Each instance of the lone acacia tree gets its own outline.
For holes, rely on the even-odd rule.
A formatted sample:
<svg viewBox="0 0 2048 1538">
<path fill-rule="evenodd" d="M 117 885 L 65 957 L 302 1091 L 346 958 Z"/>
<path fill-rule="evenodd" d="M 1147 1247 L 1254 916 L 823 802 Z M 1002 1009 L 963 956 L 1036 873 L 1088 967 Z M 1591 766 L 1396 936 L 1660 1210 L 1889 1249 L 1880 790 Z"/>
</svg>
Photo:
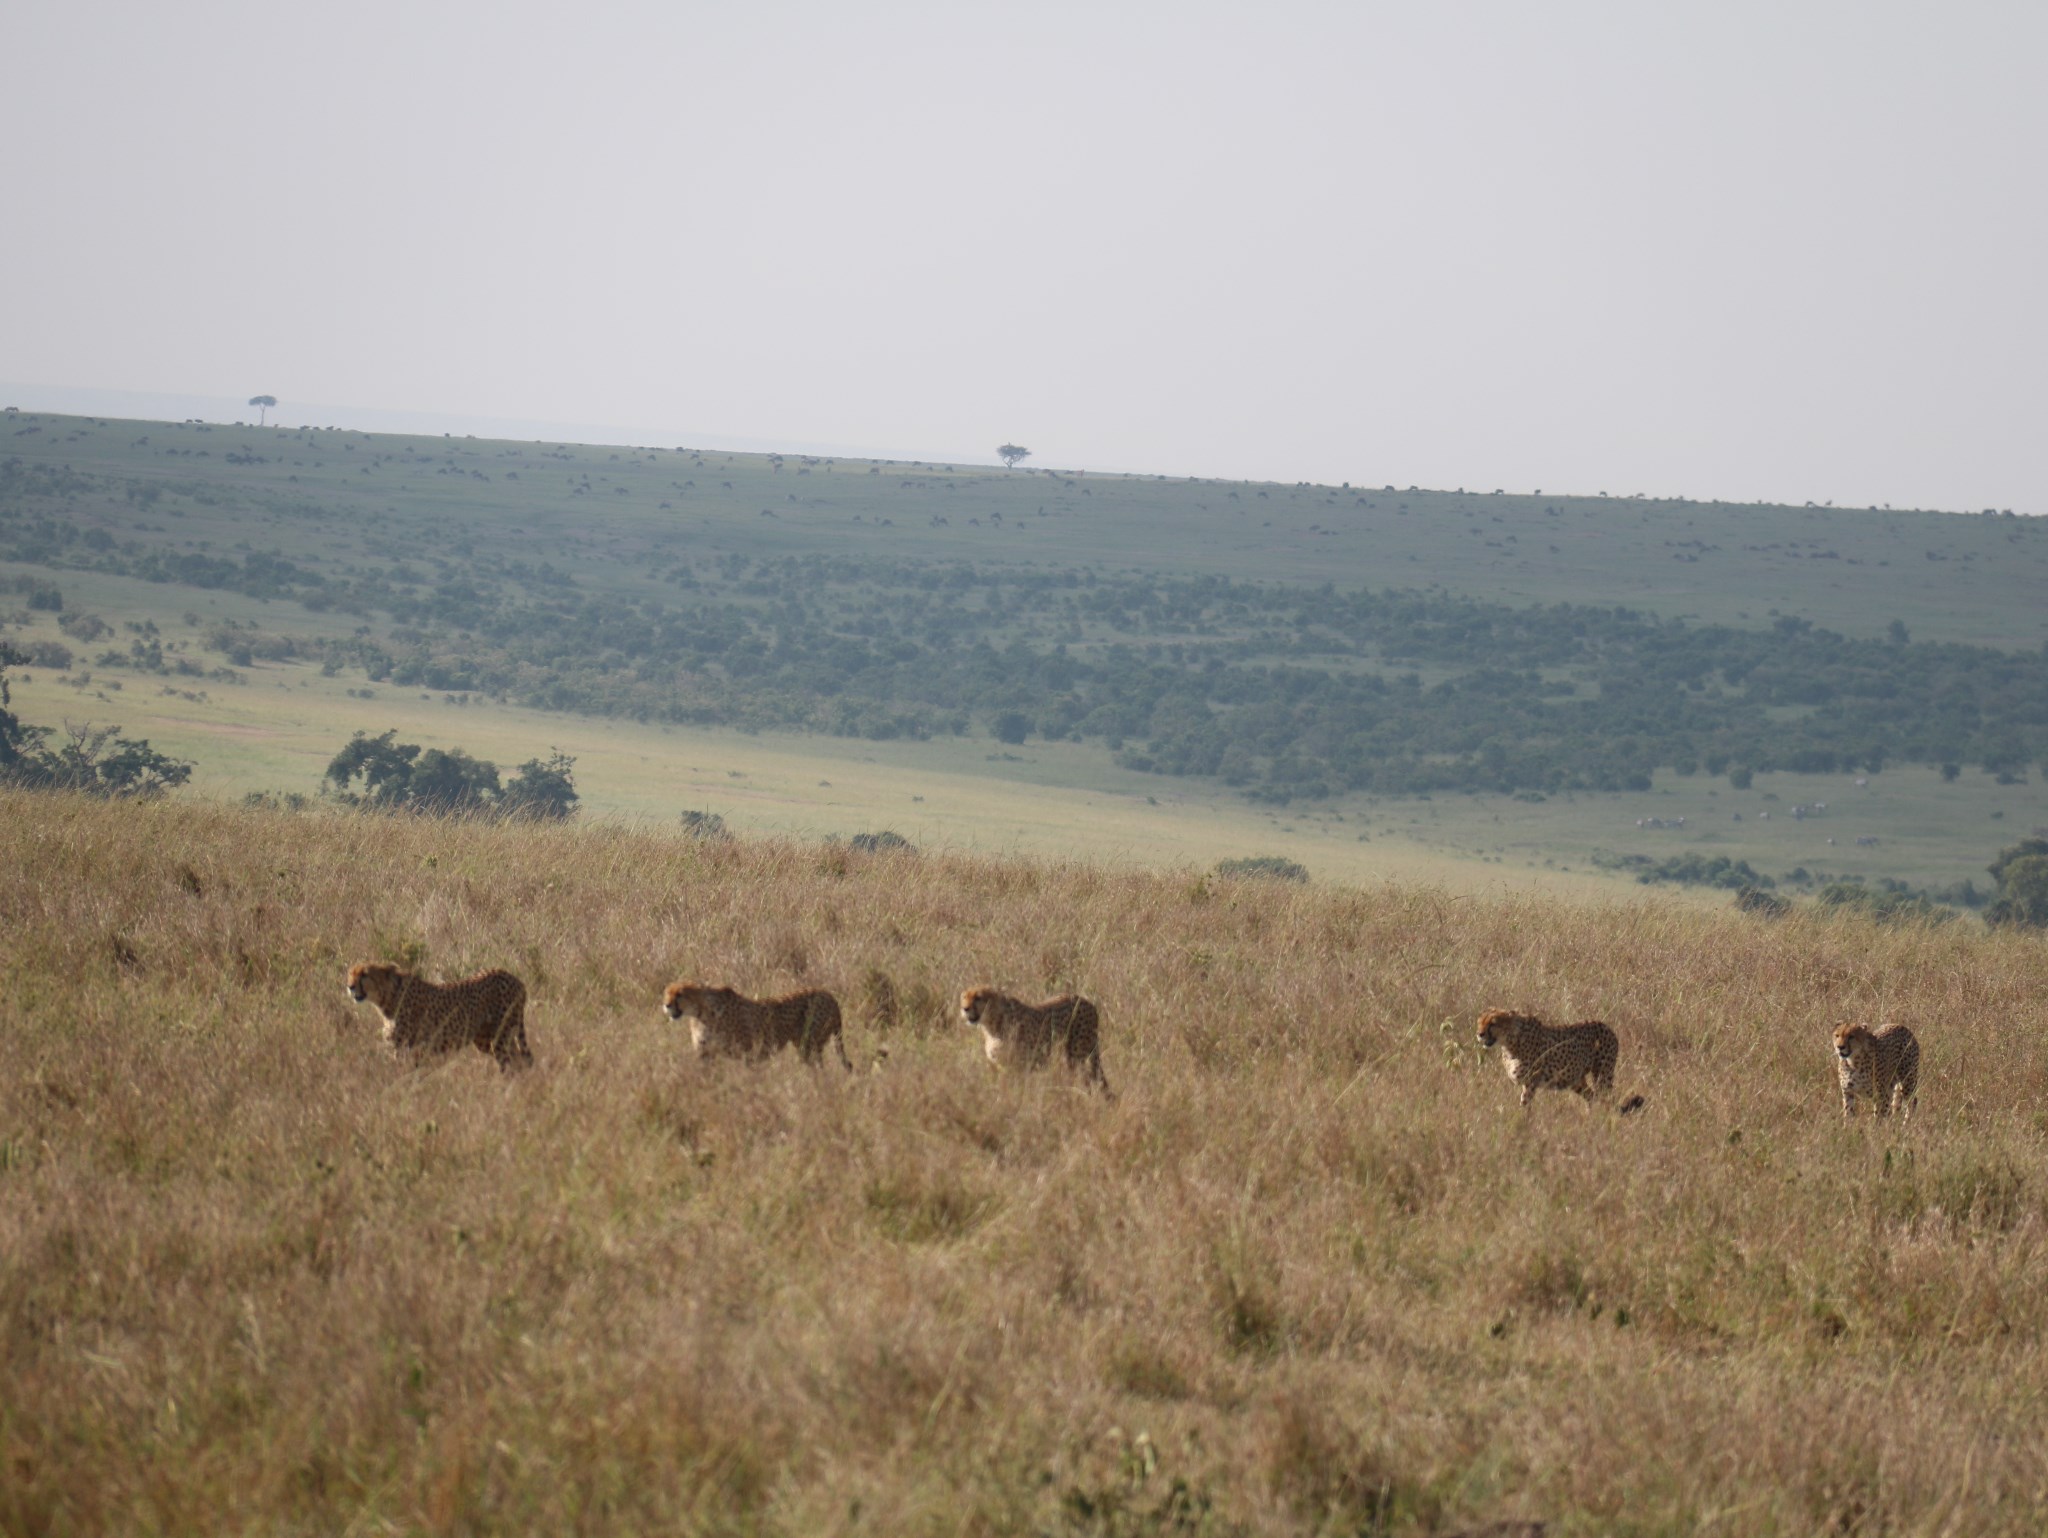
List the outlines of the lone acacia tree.
<svg viewBox="0 0 2048 1538">
<path fill-rule="evenodd" d="M 263 394 L 249 398 L 248 405 L 259 407 L 259 425 L 265 425 L 264 416 L 268 409 L 274 408 L 277 404 L 277 400 L 273 395 Z"/>
<path fill-rule="evenodd" d="M 1006 442 L 997 449 L 998 456 L 1003 460 L 1007 468 L 1014 468 L 1015 464 L 1025 458 L 1029 457 L 1032 452 L 1029 448 Z"/>
</svg>

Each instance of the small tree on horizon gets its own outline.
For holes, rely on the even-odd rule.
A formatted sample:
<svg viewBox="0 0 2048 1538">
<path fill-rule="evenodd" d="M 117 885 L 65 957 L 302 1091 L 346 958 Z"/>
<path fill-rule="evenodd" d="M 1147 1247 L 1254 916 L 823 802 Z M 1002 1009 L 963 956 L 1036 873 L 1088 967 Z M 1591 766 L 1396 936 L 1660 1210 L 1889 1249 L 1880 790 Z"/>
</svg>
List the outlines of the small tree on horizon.
<svg viewBox="0 0 2048 1538">
<path fill-rule="evenodd" d="M 265 425 L 265 415 L 268 409 L 274 408 L 277 404 L 277 400 L 273 395 L 263 394 L 249 398 L 248 404 L 259 408 L 259 425 Z"/>
<path fill-rule="evenodd" d="M 1006 443 L 998 448 L 996 452 L 1008 468 L 1014 468 L 1019 461 L 1030 456 L 1032 451 L 1028 448 L 1011 443 Z"/>
</svg>

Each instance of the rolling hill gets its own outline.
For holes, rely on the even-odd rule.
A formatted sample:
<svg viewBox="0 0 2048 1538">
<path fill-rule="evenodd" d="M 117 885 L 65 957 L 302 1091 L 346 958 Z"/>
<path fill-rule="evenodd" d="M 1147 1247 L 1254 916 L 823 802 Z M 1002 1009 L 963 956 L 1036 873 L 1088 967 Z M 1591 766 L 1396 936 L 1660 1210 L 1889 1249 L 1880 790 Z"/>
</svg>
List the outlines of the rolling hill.
<svg viewBox="0 0 2048 1538">
<path fill-rule="evenodd" d="M 1225 482 L 1032 470 L 13 414 L 0 425 L 0 585 L 0 616 L 45 659 L 19 690 L 31 720 L 90 713 L 193 758 L 201 791 L 314 793 L 327 757 L 356 729 L 520 759 L 554 744 L 574 753 L 593 810 L 667 816 L 694 806 L 777 832 L 848 831 L 878 819 L 928 839 L 998 848 L 1114 847 L 1146 860 L 1276 851 L 1343 878 L 1429 863 L 1471 881 L 1629 878 L 1686 856 L 1812 887 L 1843 874 L 1954 893 L 2014 834 L 2048 819 L 2033 773 L 2048 746 L 2039 592 L 2048 550 L 2039 522 L 2010 516 Z M 754 753 L 788 766 L 764 798 Z"/>
</svg>

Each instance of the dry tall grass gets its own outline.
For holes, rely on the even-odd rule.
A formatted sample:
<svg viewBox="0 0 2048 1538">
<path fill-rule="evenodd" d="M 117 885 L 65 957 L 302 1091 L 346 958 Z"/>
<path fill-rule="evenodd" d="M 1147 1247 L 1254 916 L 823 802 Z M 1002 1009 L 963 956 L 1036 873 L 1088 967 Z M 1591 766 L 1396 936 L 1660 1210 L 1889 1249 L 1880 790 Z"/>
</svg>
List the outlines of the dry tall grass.
<svg viewBox="0 0 2048 1538">
<path fill-rule="evenodd" d="M 0 1527 L 9 1532 L 670 1531 L 768 1533 L 1423 1533 L 1531 1516 L 1560 1533 L 2030 1533 L 2047 1507 L 2048 1059 L 2039 1034 L 2048 947 L 2027 937 L 1620 906 L 1308 888 L 784 844 L 705 844 L 653 832 L 469 826 L 1 795 L 0 838 Z M 537 1071 L 505 1081 L 480 1054 L 408 1070 L 341 986 L 350 961 L 417 958 L 436 977 L 505 964 L 526 978 Z M 857 1071 L 698 1063 L 658 1008 L 663 985 L 688 974 L 763 993 L 826 985 L 842 996 Z M 1649 1111 L 1625 1121 L 1552 1094 L 1523 1115 L 1505 1075 L 1470 1043 L 1477 1011 L 1504 1002 L 1618 1027 L 1621 1089 L 1647 1092 Z M 1100 1000 L 1115 1105 L 1065 1076 L 998 1077 L 950 1001 L 979 982 Z M 1849 1015 L 1907 1020 L 1925 1047 L 1920 1113 L 1912 1124 L 1842 1123 L 1828 1032 Z"/>
</svg>

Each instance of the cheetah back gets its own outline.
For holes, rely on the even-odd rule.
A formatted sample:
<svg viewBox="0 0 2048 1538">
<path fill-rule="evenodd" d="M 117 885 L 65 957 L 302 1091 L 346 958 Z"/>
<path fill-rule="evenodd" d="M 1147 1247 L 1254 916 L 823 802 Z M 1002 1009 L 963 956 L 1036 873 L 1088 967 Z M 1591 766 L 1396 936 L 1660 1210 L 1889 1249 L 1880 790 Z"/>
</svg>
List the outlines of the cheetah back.
<svg viewBox="0 0 2048 1538">
<path fill-rule="evenodd" d="M 1916 1099 L 1920 1052 L 1914 1033 L 1904 1024 L 1883 1025 L 1874 1030 L 1857 1022 L 1844 1022 L 1833 1032 L 1844 1117 L 1854 1117 L 1857 1098 L 1869 1098 L 1875 1114 L 1881 1117 L 1896 1109 L 1907 1115 Z"/>
<path fill-rule="evenodd" d="M 962 996 L 962 1015 L 983 1030 L 985 1049 L 992 1062 L 1015 1061 L 1020 1067 L 1038 1067 L 1050 1061 L 1056 1046 L 1064 1042 L 1064 1057 L 1069 1069 L 1081 1070 L 1107 1093 L 1107 1080 L 1101 1065 L 1099 1008 L 1089 999 L 1075 995 L 1062 996 L 1037 1007 L 989 989 L 972 989 Z"/>
<path fill-rule="evenodd" d="M 807 1062 L 821 1062 L 828 1041 L 836 1047 L 843 1065 L 852 1067 L 844 1048 L 842 1011 L 835 996 L 826 990 L 809 990 L 767 1000 L 750 999 L 729 988 L 704 988 L 681 984 L 670 987 L 665 1007 L 673 1019 L 691 1014 L 700 1024 L 696 1040 L 700 1055 L 763 1058 L 786 1046 L 794 1046 Z"/>
<path fill-rule="evenodd" d="M 386 1037 L 397 1050 L 439 1056 L 469 1045 L 491 1056 L 506 1071 L 531 1066 L 533 1060 L 524 1025 L 525 989 L 519 978 L 506 970 L 490 970 L 453 983 L 435 983 L 396 967 L 367 965 L 350 970 L 350 994 L 373 1001 L 386 1020 Z"/>
<path fill-rule="evenodd" d="M 1522 1104 L 1527 1105 L 1538 1087 L 1574 1091 L 1589 1099 L 1612 1088 L 1618 1058 L 1619 1040 L 1610 1026 L 1598 1020 L 1553 1027 L 1532 1015 L 1497 1009 L 1479 1017 L 1479 1040 L 1483 1046 L 1500 1045 L 1508 1077 L 1522 1089 Z"/>
</svg>

